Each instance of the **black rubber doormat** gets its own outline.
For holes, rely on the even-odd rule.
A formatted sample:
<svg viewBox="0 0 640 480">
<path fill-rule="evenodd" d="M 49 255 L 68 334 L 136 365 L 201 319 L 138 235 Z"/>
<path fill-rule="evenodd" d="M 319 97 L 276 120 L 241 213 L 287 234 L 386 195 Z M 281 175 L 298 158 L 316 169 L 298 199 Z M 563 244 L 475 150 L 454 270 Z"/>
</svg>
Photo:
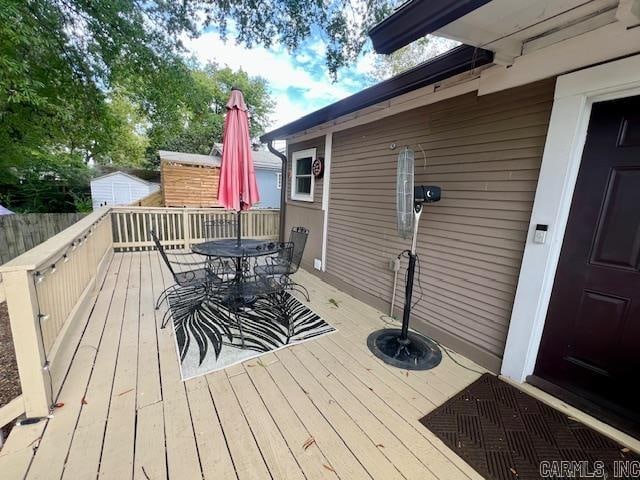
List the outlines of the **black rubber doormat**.
<svg viewBox="0 0 640 480">
<path fill-rule="evenodd" d="M 485 374 L 475 382 L 419 421 L 429 429 L 485 478 L 495 480 L 524 480 L 546 478 L 640 478 L 640 457 L 593 430 L 550 407 L 490 374 Z"/>
</svg>

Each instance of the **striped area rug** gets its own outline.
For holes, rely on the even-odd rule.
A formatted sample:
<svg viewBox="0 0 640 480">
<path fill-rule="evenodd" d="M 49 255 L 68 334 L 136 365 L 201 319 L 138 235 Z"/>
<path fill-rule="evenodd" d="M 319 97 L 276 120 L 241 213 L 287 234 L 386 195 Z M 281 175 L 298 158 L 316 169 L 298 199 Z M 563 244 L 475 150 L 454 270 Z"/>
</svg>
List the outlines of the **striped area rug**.
<svg viewBox="0 0 640 480">
<path fill-rule="evenodd" d="M 269 298 L 259 298 L 250 306 L 235 312 L 230 311 L 222 302 L 208 298 L 203 288 L 195 288 L 190 290 L 183 289 L 170 295 L 168 301 L 171 310 L 177 350 L 181 365 L 182 380 L 185 380 L 212 372 L 276 350 L 334 332 L 336 329 L 290 294 L 285 292 L 273 295 Z"/>
</svg>

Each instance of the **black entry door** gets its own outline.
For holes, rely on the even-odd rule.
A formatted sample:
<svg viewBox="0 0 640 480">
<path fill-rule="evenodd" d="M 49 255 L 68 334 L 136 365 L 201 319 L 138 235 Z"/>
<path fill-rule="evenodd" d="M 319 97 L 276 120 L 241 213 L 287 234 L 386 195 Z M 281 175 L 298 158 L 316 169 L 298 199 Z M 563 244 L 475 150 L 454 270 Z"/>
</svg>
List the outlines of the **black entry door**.
<svg viewBox="0 0 640 480">
<path fill-rule="evenodd" d="M 536 376 L 568 393 L 567 400 L 578 399 L 586 401 L 580 405 L 619 427 L 636 434 L 640 431 L 640 139 L 640 96 L 594 104 L 550 303 L 535 371 Z"/>
</svg>

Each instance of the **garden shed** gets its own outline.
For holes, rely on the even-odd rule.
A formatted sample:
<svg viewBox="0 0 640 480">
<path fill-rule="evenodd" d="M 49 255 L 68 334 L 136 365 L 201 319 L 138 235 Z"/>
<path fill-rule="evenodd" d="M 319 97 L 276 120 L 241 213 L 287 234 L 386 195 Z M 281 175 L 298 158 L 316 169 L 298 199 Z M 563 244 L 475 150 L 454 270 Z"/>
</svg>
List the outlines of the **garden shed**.
<svg viewBox="0 0 640 480">
<path fill-rule="evenodd" d="M 92 179 L 90 183 L 93 208 L 108 205 L 129 205 L 159 190 L 160 186 L 159 184 L 140 177 L 133 173 L 117 170 Z"/>
</svg>

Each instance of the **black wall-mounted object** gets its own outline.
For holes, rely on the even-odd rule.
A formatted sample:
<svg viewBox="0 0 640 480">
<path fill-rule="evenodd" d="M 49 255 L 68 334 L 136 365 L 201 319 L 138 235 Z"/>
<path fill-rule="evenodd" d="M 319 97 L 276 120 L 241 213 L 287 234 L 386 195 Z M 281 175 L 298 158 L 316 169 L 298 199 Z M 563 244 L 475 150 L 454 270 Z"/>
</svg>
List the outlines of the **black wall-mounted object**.
<svg viewBox="0 0 640 480">
<path fill-rule="evenodd" d="M 419 186 L 414 186 L 414 203 L 431 203 L 439 201 L 441 198 L 441 187 L 437 186 L 426 186 L 423 185 Z"/>
<path fill-rule="evenodd" d="M 312 165 L 312 172 L 315 178 L 320 179 L 323 177 L 324 173 L 324 157 L 317 157 L 314 161 Z"/>
</svg>

